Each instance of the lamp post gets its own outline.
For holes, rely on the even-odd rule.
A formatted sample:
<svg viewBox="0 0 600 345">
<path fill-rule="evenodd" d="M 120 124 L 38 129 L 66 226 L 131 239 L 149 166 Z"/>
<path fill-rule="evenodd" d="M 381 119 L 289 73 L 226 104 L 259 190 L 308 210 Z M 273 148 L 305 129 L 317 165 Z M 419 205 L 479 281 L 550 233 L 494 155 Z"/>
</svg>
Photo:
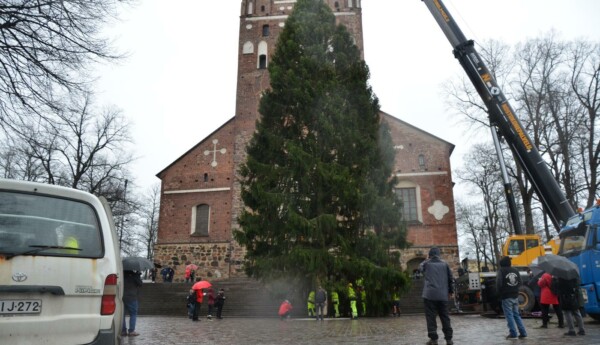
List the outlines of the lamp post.
<svg viewBox="0 0 600 345">
<path fill-rule="evenodd" d="M 484 259 L 484 269 L 483 267 L 482 271 L 489 271 L 489 269 L 487 266 L 487 257 L 486 252 L 487 238 L 484 232 L 482 231 L 480 234 L 480 242 L 482 246 L 482 252 Z"/>
</svg>

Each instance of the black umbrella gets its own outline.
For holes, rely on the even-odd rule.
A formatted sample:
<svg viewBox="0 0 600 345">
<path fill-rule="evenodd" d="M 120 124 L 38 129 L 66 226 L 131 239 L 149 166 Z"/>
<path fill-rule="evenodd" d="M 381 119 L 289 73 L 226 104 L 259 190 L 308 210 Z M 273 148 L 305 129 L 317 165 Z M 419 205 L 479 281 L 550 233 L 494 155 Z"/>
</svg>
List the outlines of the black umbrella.
<svg viewBox="0 0 600 345">
<path fill-rule="evenodd" d="M 154 263 L 148 259 L 141 257 L 127 257 L 122 259 L 123 266 L 123 270 L 138 271 L 143 271 L 149 269 L 153 269 L 154 267 Z"/>
<path fill-rule="evenodd" d="M 571 261 L 567 258 L 559 255 L 547 254 L 538 258 L 538 266 L 546 272 L 556 277 L 568 280 L 579 278 L 579 271 L 577 265 Z"/>
</svg>

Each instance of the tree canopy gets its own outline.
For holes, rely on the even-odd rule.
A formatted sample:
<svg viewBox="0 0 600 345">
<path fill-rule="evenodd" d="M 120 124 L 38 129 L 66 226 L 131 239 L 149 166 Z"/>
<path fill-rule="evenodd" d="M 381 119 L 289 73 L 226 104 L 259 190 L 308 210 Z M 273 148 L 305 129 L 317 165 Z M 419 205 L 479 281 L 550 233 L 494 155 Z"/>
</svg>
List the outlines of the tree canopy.
<svg viewBox="0 0 600 345">
<path fill-rule="evenodd" d="M 363 278 L 370 297 L 370 304 L 376 305 L 383 300 L 385 294 L 406 284 L 406 276 L 400 272 L 397 253 L 393 255 L 391 249 L 405 247 L 405 229 L 402 224 L 400 204 L 392 190 L 396 180 L 391 177 L 394 155 L 388 128 L 380 124 L 379 103 L 368 84 L 369 70 L 345 27 L 336 25 L 335 18 L 329 7 L 320 0 L 299 0 L 280 35 L 275 52 L 269 65 L 271 88 L 264 93 L 259 106 L 261 118 L 257 123 L 257 129 L 247 149 L 247 162 L 239 168 L 242 179 L 242 197 L 245 207 L 239 219 L 241 228 L 235 232 L 235 239 L 247 249 L 246 271 L 250 275 L 263 280 L 289 278 L 302 284 L 320 283 L 340 290 L 347 283 Z"/>
</svg>

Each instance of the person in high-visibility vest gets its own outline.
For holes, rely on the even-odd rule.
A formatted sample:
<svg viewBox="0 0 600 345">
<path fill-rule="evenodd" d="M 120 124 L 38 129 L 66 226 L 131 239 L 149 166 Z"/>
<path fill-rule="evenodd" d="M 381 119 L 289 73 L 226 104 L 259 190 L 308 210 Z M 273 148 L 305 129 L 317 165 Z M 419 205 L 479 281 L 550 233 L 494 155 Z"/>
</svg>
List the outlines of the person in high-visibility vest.
<svg viewBox="0 0 600 345">
<path fill-rule="evenodd" d="M 394 317 L 399 316 L 400 316 L 400 297 L 398 292 L 396 291 L 394 291 L 392 295 L 392 307 L 393 315 Z"/>
<path fill-rule="evenodd" d="M 307 302 L 308 316 L 311 317 L 315 316 L 315 303 L 314 305 L 315 297 L 315 291 L 310 291 Z"/>
<path fill-rule="evenodd" d="M 335 314 L 333 316 L 337 318 L 340 317 L 339 308 L 339 296 L 337 292 L 336 291 L 332 291 L 331 294 L 331 298 Z"/>
<path fill-rule="evenodd" d="M 366 316 L 367 312 L 366 305 L 366 292 L 363 286 L 360 290 L 360 295 L 362 310 L 362 316 Z"/>
<path fill-rule="evenodd" d="M 358 313 L 356 303 L 356 293 L 353 287 L 352 283 L 349 283 L 347 293 L 348 293 L 348 297 L 350 301 L 351 314 L 351 318 L 354 319 L 358 318 Z"/>
</svg>

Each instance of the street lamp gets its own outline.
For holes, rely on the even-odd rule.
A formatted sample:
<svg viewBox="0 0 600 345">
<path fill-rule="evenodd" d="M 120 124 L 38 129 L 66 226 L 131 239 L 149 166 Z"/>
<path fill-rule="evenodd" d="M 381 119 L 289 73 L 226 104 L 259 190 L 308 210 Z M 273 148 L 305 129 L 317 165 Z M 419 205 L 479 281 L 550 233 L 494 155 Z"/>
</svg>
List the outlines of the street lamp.
<svg viewBox="0 0 600 345">
<path fill-rule="evenodd" d="M 489 269 L 487 266 L 487 257 L 486 253 L 487 237 L 483 231 L 480 234 L 480 243 L 482 246 L 482 252 L 484 259 L 484 269 L 483 267 L 482 271 L 489 271 Z"/>
</svg>

